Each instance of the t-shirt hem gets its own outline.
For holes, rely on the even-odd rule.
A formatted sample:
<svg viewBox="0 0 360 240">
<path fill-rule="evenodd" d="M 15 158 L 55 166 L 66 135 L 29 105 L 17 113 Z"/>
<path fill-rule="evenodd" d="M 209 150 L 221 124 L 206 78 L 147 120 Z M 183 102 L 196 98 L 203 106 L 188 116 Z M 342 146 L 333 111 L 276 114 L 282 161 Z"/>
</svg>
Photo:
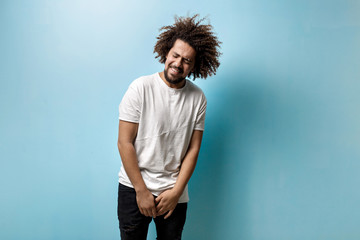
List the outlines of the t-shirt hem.
<svg viewBox="0 0 360 240">
<path fill-rule="evenodd" d="M 180 198 L 178 202 L 179 203 L 185 203 L 189 202 L 188 192 L 183 198 L 183 199 Z M 134 189 L 133 185 L 128 183 L 125 181 L 121 181 L 120 177 L 118 182 L 123 185 Z M 152 193 L 156 198 L 157 196 L 157 195 Z"/>
<path fill-rule="evenodd" d="M 119 120 L 126 121 L 126 122 L 139 123 L 139 121 L 137 120 L 129 119 L 121 117 L 119 117 Z"/>
</svg>

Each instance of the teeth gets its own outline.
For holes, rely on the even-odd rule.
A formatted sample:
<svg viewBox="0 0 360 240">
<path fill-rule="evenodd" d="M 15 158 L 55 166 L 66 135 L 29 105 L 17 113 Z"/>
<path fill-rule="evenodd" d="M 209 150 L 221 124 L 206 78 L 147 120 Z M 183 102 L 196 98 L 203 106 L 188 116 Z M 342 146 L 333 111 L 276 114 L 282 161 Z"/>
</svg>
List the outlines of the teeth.
<svg viewBox="0 0 360 240">
<path fill-rule="evenodd" d="M 179 71 L 177 69 L 173 68 L 171 68 L 172 70 L 173 71 L 178 73 Z"/>
</svg>

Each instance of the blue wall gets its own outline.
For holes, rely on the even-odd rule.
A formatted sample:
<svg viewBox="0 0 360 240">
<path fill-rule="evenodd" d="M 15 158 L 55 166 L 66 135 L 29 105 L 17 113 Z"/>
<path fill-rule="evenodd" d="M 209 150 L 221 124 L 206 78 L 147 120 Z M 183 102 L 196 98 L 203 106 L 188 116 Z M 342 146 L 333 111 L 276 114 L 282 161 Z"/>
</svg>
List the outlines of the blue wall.
<svg viewBox="0 0 360 240">
<path fill-rule="evenodd" d="M 203 1 L 118 1 L 114 0 L 18 1 L 2 0 L 0 4 L 0 127 L 1 177 L 0 214 L 0 239 L 118 239 L 116 209 L 117 173 L 121 165 L 116 146 L 119 102 L 130 82 L 139 76 L 163 70 L 163 66 L 154 60 L 153 48 L 160 26 L 172 23 L 174 14 L 183 15 L 197 13 L 209 17 L 223 45 L 222 63 L 216 76 L 209 79 L 195 81 L 206 93 L 208 100 L 206 129 L 198 165 L 190 184 L 191 199 L 183 239 L 301 240 L 305 239 L 348 240 L 359 239 L 360 165 L 360 5 L 359 1 L 287 1 L 281 0 Z M 152 225 L 148 239 L 154 239 L 154 229 Z"/>
</svg>

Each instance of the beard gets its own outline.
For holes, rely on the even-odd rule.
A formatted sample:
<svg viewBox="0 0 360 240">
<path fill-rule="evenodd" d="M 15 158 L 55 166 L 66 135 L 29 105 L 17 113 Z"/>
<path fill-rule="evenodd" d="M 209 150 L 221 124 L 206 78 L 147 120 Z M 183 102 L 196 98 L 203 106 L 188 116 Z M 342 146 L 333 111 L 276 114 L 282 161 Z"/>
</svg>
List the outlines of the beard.
<svg viewBox="0 0 360 240">
<path fill-rule="evenodd" d="M 171 79 L 169 75 L 168 71 L 165 67 L 164 72 L 164 76 L 167 82 L 171 83 L 172 84 L 177 84 L 183 81 L 184 79 L 185 81 L 185 77 L 180 77 L 175 79 Z M 178 70 L 182 72 L 182 70 L 180 69 Z M 170 69 L 170 66 L 169 67 Z"/>
</svg>

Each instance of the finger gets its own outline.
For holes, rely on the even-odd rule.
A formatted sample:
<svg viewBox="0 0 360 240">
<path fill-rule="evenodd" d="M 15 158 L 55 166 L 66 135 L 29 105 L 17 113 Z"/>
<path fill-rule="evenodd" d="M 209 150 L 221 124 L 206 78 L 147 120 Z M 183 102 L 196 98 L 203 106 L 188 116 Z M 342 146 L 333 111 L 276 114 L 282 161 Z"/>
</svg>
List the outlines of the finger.
<svg viewBox="0 0 360 240">
<path fill-rule="evenodd" d="M 151 210 L 152 214 L 152 217 L 155 218 L 156 218 L 157 214 L 157 211 L 155 207 L 154 206 Z"/>
<path fill-rule="evenodd" d="M 164 218 L 165 219 L 169 218 L 172 214 L 174 210 L 170 210 Z"/>
<path fill-rule="evenodd" d="M 159 196 L 155 198 L 156 205 L 157 204 L 158 204 L 162 198 L 160 194 Z"/>
<path fill-rule="evenodd" d="M 142 214 L 145 216 L 147 216 L 147 212 L 146 209 L 142 209 Z"/>
<path fill-rule="evenodd" d="M 160 216 L 164 214 L 164 211 L 162 207 L 158 212 L 158 216 Z"/>
<path fill-rule="evenodd" d="M 152 217 L 152 215 L 151 211 L 147 210 L 146 211 L 146 215 L 144 216 L 151 217 Z"/>
<path fill-rule="evenodd" d="M 156 211 L 159 212 L 161 211 L 162 207 L 162 205 L 157 205 L 156 207 Z"/>
<path fill-rule="evenodd" d="M 143 215 L 145 215 L 144 212 L 140 207 L 139 209 L 140 213 Z"/>
</svg>

